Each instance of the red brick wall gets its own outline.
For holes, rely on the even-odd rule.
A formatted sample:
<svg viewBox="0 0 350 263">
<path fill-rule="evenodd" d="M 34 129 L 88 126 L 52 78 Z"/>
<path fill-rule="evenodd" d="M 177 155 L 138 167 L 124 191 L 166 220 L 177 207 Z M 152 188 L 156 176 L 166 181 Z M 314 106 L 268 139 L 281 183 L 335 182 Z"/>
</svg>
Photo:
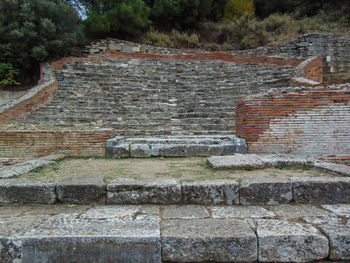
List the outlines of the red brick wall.
<svg viewBox="0 0 350 263">
<path fill-rule="evenodd" d="M 248 97 L 237 102 L 236 113 L 236 135 L 246 139 L 248 144 L 249 153 L 299 153 L 310 155 L 350 154 L 350 84 L 338 86 L 296 89 L 283 92 L 279 91 L 272 94 L 267 94 Z"/>
<path fill-rule="evenodd" d="M 46 155 L 57 152 L 64 152 L 72 156 L 81 157 L 85 156 L 90 157 L 104 157 L 106 144 L 107 139 L 113 137 L 115 133 L 113 129 L 102 129 L 98 130 L 8 130 L 0 131 L 0 158 L 10 158 L 14 157 L 21 158 L 29 158 L 46 156 Z"/>
</svg>

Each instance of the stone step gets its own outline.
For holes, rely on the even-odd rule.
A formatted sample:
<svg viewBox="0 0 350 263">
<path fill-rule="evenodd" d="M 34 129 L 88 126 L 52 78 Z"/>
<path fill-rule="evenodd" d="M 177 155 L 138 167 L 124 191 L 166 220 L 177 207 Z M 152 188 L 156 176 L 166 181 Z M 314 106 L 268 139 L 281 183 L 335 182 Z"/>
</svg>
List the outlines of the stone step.
<svg viewBox="0 0 350 263">
<path fill-rule="evenodd" d="M 189 136 L 175 137 L 167 136 L 169 137 L 155 137 L 135 138 L 117 137 L 107 140 L 106 149 L 106 153 L 107 157 L 119 158 L 124 157 L 187 157 L 202 156 L 225 155 L 230 155 L 236 153 L 247 153 L 247 146 L 245 140 L 232 136 L 218 137 L 220 136 L 199 136 L 193 137 Z"/>
<path fill-rule="evenodd" d="M 101 262 L 159 263 L 164 262 L 324 262 L 350 262 L 350 205 L 337 204 L 318 207 L 306 205 L 254 206 L 197 206 L 191 205 L 173 206 L 144 205 L 112 206 L 69 206 L 65 205 L 39 206 L 0 206 L 0 262 L 74 262 L 78 263 Z"/>
</svg>

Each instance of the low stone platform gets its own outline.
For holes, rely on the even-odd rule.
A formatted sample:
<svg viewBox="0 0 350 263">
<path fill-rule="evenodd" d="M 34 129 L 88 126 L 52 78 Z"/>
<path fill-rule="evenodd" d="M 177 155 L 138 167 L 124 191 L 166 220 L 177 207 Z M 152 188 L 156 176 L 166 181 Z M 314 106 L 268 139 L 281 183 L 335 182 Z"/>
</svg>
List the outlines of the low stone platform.
<svg viewBox="0 0 350 263">
<path fill-rule="evenodd" d="M 302 205 L 255 206 L 235 206 L 157 205 L 97 206 L 85 205 L 81 206 L 69 205 L 5 206 L 0 206 L 0 262 L 14 262 L 133 262 L 275 262 L 350 262 L 350 205 L 336 204 L 322 206 Z"/>
<path fill-rule="evenodd" d="M 108 183 L 104 182 L 102 177 L 81 177 L 59 182 L 41 182 L 21 178 L 15 179 L 0 179 L 0 204 L 50 204 L 59 203 L 82 204 L 96 203 L 107 204 L 179 204 L 222 205 L 235 205 L 240 204 L 245 205 L 260 204 L 273 205 L 290 203 L 309 204 L 321 204 L 350 203 L 350 177 L 303 177 L 281 178 L 271 177 L 250 177 L 243 180 L 234 180 L 224 179 L 193 181 L 181 181 L 174 179 L 161 179 L 157 178 L 147 179 L 119 178 Z"/>
<path fill-rule="evenodd" d="M 186 136 L 184 137 L 167 136 L 163 137 L 134 138 L 118 137 L 107 140 L 106 153 L 107 157 L 121 158 L 125 157 L 191 157 L 202 156 L 206 157 L 216 155 L 230 155 L 236 153 L 247 153 L 247 146 L 245 140 L 232 136 Z"/>
</svg>

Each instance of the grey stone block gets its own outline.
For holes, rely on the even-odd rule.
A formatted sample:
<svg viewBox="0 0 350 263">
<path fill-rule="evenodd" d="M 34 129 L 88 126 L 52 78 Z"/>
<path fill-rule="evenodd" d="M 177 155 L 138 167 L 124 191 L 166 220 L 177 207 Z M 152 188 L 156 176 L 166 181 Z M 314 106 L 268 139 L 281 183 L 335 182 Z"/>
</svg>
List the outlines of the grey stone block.
<svg viewBox="0 0 350 263">
<path fill-rule="evenodd" d="M 265 177 L 263 178 L 254 178 L 244 179 L 240 186 L 240 204 L 246 205 L 255 204 L 260 204 L 275 205 L 279 204 L 288 203 L 293 199 L 292 184 L 288 179 L 269 177 Z"/>
<path fill-rule="evenodd" d="M 341 203 L 350 203 L 350 178 L 292 178 L 291 180 L 293 183 L 293 200 L 298 203 L 324 204 Z"/>
<path fill-rule="evenodd" d="M 236 153 L 246 154 L 248 151 L 248 147 L 245 139 L 239 138 L 234 138 L 235 152 Z"/>
<path fill-rule="evenodd" d="M 314 167 L 319 169 L 334 173 L 339 174 L 343 176 L 350 176 L 350 170 L 349 166 L 345 165 L 338 164 L 334 163 L 324 162 L 315 162 L 314 165 Z"/>
<path fill-rule="evenodd" d="M 218 220 L 220 219 L 194 219 L 190 220 L 171 220 L 162 222 L 162 251 L 163 261 L 180 262 L 205 262 L 209 261 L 220 262 L 255 262 L 257 259 L 257 240 L 255 234 L 246 222 L 242 220 L 228 219 Z"/>
<path fill-rule="evenodd" d="M 350 218 L 350 204 L 337 204 L 333 205 L 322 205 L 323 208 L 328 210 L 339 216 L 347 218 Z"/>
<path fill-rule="evenodd" d="M 320 226 L 320 227 L 325 234 L 326 234 L 329 239 L 330 243 L 330 259 L 333 260 L 350 260 L 350 225 L 322 225 L 324 226 Z"/>
<path fill-rule="evenodd" d="M 259 245 L 259 262 L 310 262 L 327 258 L 329 253 L 328 239 L 320 233 L 317 229 L 310 225 L 278 220 L 269 220 L 259 219 L 256 220 L 258 241 Z"/>
<path fill-rule="evenodd" d="M 139 180 L 131 179 L 121 178 L 113 181 L 107 185 L 107 202 L 111 204 L 173 204 L 181 202 L 181 187 L 179 183 L 175 180 L 171 179 L 153 179 Z"/>
<path fill-rule="evenodd" d="M 129 144 L 123 142 L 124 137 L 117 137 L 107 140 L 106 145 L 106 156 L 109 157 L 119 158 L 126 157 L 130 157 L 130 149 Z"/>
<path fill-rule="evenodd" d="M 56 187 L 57 199 L 61 202 L 69 203 L 74 204 L 86 204 L 92 202 L 104 202 L 105 196 L 105 185 L 102 177 L 80 177 L 69 181 L 65 181 L 57 183 Z"/>
<path fill-rule="evenodd" d="M 130 145 L 130 156 L 133 157 L 143 158 L 150 157 L 152 154 L 151 147 L 149 145 L 145 144 L 134 144 Z"/>
<path fill-rule="evenodd" d="M 0 204 L 51 204 L 55 203 L 56 199 L 55 188 L 55 184 L 51 183 L 47 183 L 35 182 L 26 180 L 18 179 L 5 179 L 0 181 Z"/>
<path fill-rule="evenodd" d="M 242 219 L 251 218 L 272 218 L 277 217 L 275 213 L 266 209 L 262 207 L 254 206 L 225 206 L 221 207 L 212 207 L 211 210 L 213 219 L 214 218 L 238 218 Z"/>
<path fill-rule="evenodd" d="M 155 144 L 157 145 L 152 145 L 152 156 L 174 157 L 186 157 L 187 155 L 187 148 L 186 144 L 165 144 L 163 145 L 159 144 Z"/>
<path fill-rule="evenodd" d="M 219 205 L 226 205 L 239 204 L 239 186 L 237 182 L 232 180 L 206 180 L 208 181 L 187 182 L 183 182 L 181 187 L 182 189 L 182 203 L 187 204 L 196 204 Z"/>
<path fill-rule="evenodd" d="M 212 168 L 216 170 L 241 169 L 254 168 L 262 168 L 264 167 L 264 163 L 260 160 L 258 156 L 253 154 L 245 155 L 247 154 L 233 154 L 235 155 L 227 156 L 216 156 L 210 157 L 207 159 L 208 165 Z"/>
<path fill-rule="evenodd" d="M 161 262 L 160 222 L 159 217 L 146 215 L 141 215 L 131 220 L 122 218 L 98 219 L 77 218 L 77 214 L 62 214 L 51 218 L 39 227 L 28 232 L 22 237 L 22 261 L 25 262 L 113 262 L 128 262 L 132 263 L 137 262 Z"/>
<path fill-rule="evenodd" d="M 165 220 L 172 219 L 186 219 L 203 218 L 207 218 L 210 216 L 206 208 L 202 206 L 186 205 L 180 205 L 182 206 L 176 205 L 172 205 L 168 206 L 165 206 L 163 212 L 163 217 Z"/>
</svg>

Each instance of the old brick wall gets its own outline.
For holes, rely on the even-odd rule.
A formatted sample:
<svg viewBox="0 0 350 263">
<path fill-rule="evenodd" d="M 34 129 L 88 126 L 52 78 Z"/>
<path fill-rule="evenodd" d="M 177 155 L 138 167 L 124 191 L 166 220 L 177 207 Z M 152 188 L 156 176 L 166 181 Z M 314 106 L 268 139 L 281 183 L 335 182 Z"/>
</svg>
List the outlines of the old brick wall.
<svg viewBox="0 0 350 263">
<path fill-rule="evenodd" d="M 45 156 L 57 152 L 63 152 L 76 157 L 105 157 L 105 148 L 107 139 L 114 136 L 114 129 L 99 129 L 97 130 L 4 130 L 0 131 L 0 158 L 32 158 Z"/>
<path fill-rule="evenodd" d="M 288 153 L 303 154 L 313 156 L 323 156 L 333 154 L 338 155 L 350 153 L 350 84 L 343 85 L 311 88 L 299 88 L 289 89 L 267 93 L 260 95 L 250 96 L 243 100 L 240 100 L 237 104 L 236 112 L 237 118 L 236 135 L 246 139 L 248 144 L 248 149 L 250 153 Z"/>
</svg>

